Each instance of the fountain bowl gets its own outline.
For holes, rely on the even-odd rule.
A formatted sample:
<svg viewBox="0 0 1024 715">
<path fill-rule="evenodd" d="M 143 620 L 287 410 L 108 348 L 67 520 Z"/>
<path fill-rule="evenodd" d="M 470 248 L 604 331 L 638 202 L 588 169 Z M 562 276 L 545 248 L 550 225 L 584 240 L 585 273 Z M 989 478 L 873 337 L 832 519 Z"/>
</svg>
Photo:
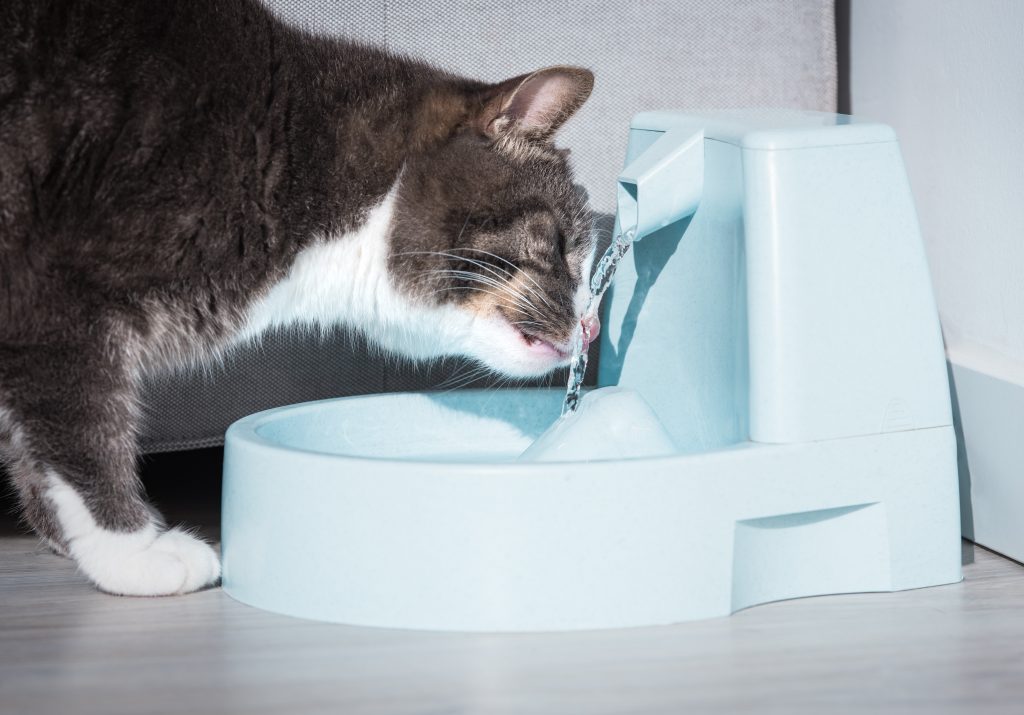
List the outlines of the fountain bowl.
<svg viewBox="0 0 1024 715">
<path fill-rule="evenodd" d="M 926 507 L 934 473 L 942 468 L 950 428 L 837 440 L 816 445 L 767 445 L 744 442 L 706 452 L 647 458 L 567 462 L 521 462 L 516 457 L 558 418 L 562 389 L 393 394 L 343 398 L 278 408 L 246 417 L 231 426 L 226 440 L 222 530 L 225 591 L 239 601 L 283 614 L 356 625 L 455 631 L 551 631 L 657 625 L 727 614 L 755 603 L 816 594 L 897 589 L 959 581 L 959 551 L 935 528 L 936 515 Z"/>
</svg>

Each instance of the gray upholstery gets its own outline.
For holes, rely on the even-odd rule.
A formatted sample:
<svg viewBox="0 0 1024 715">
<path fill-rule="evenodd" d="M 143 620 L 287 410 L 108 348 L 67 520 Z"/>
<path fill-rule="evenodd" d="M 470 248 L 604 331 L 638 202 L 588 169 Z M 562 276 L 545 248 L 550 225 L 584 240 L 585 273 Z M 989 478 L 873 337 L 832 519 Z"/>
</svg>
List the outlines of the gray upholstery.
<svg viewBox="0 0 1024 715">
<path fill-rule="evenodd" d="M 663 108 L 795 107 L 835 111 L 837 91 L 833 0 L 653 0 L 630 2 L 604 0 L 495 2 L 426 0 L 265 0 L 283 19 L 318 32 L 344 35 L 423 58 L 456 72 L 486 80 L 500 80 L 547 65 L 578 64 L 594 69 L 597 80 L 592 98 L 561 132 L 560 143 L 571 148 L 577 171 L 597 210 L 612 211 L 615 176 L 622 163 L 630 116 L 639 110 Z M 228 358 L 223 365 L 152 380 L 144 394 L 148 415 L 141 442 L 147 452 L 220 444 L 224 428 L 237 417 L 271 406 L 322 397 L 437 386 L 451 368 L 417 369 L 371 356 L 360 342 L 336 333 L 324 339 L 281 333 Z"/>
</svg>

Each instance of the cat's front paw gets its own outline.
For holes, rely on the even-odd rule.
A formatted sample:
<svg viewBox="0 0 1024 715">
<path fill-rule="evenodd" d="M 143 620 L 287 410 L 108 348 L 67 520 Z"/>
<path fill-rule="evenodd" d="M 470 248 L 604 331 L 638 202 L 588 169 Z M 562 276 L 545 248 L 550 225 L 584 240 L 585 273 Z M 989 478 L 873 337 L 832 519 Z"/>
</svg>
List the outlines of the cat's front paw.
<svg viewBox="0 0 1024 715">
<path fill-rule="evenodd" d="M 157 538 L 152 548 L 175 557 L 181 563 L 185 570 L 184 578 L 179 588 L 171 593 L 185 593 L 195 591 L 217 582 L 221 574 L 219 557 L 213 548 L 204 541 L 179 529 L 171 529 L 160 534 Z"/>
<path fill-rule="evenodd" d="M 179 529 L 157 532 L 152 539 L 138 539 L 136 535 L 127 536 L 121 544 L 108 543 L 117 539 L 108 539 L 107 549 L 87 554 L 75 553 L 80 569 L 100 590 L 117 595 L 140 596 L 159 596 L 185 594 L 213 584 L 220 578 L 220 562 L 217 554 L 209 544 Z"/>
</svg>

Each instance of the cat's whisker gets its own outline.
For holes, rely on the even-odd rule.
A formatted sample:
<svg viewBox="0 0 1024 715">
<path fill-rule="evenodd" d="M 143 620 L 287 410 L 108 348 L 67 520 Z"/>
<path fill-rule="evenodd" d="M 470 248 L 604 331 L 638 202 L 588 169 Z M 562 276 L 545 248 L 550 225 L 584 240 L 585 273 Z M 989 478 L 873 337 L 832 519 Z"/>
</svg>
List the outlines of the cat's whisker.
<svg viewBox="0 0 1024 715">
<path fill-rule="evenodd" d="M 445 275 L 462 279 L 471 282 L 477 282 L 506 293 L 518 303 L 525 308 L 529 308 L 537 312 L 540 312 L 536 305 L 525 296 L 520 293 L 507 284 L 489 277 L 480 275 L 469 271 L 464 271 L 453 269 L 439 269 L 429 272 L 434 275 Z"/>
<path fill-rule="evenodd" d="M 463 261 L 484 269 L 495 276 L 497 280 L 510 282 L 514 277 L 512 273 L 507 270 L 486 262 L 458 255 L 438 251 L 437 255 L 451 258 L 456 260 Z"/>
<path fill-rule="evenodd" d="M 489 373 L 490 369 L 485 366 L 470 364 L 457 371 L 441 382 L 436 385 L 435 389 L 446 392 L 464 387 Z"/>
<path fill-rule="evenodd" d="M 471 369 L 462 371 L 441 383 L 437 386 L 438 390 L 444 392 L 450 392 L 455 390 L 462 389 L 476 381 L 489 375 L 493 372 L 490 368 L 485 365 L 474 366 L 470 365 Z"/>
<path fill-rule="evenodd" d="M 463 260 L 469 263 L 485 268 L 498 277 L 502 282 L 502 289 L 514 294 L 518 297 L 522 299 L 536 309 L 538 308 L 531 300 L 513 288 L 511 284 L 512 274 L 503 268 L 501 268 L 505 275 L 498 274 L 497 270 L 498 266 L 488 263 L 463 256 L 457 256 L 450 254 L 438 254 L 441 255 L 448 255 L 459 260 Z M 526 285 L 521 286 L 539 298 L 552 309 L 554 308 L 545 296 Z M 528 274 L 524 271 L 520 271 L 525 277 L 530 278 Z M 465 274 L 476 275 L 469 271 L 461 271 Z M 504 283 L 507 275 L 509 283 Z M 446 270 L 457 270 L 454 268 L 450 268 Z"/>
<path fill-rule="evenodd" d="M 477 200 L 473 205 L 467 214 L 466 218 L 458 235 L 456 241 L 460 241 L 466 229 L 478 202 Z"/>
<path fill-rule="evenodd" d="M 503 280 L 512 278 L 513 274 L 508 270 L 492 264 L 463 256 L 447 253 L 440 253 L 440 255 L 469 263 L 486 269 Z"/>
<path fill-rule="evenodd" d="M 460 255 L 442 251 L 411 251 L 394 254 L 398 255 L 430 255 L 464 261 L 484 269 L 501 279 L 511 281 L 515 275 L 510 271 L 494 264 Z M 453 247 L 452 250 L 459 250 L 479 252 L 504 262 L 513 268 L 536 286 L 536 288 L 526 284 L 521 286 L 541 301 L 549 308 L 554 310 L 555 308 L 544 294 L 541 286 L 529 273 L 521 269 L 512 262 L 489 251 L 472 247 Z"/>
<path fill-rule="evenodd" d="M 451 250 L 462 250 L 478 252 L 491 257 L 508 264 L 534 284 L 541 292 L 535 294 L 552 309 L 554 308 L 543 294 L 543 287 L 527 272 L 522 270 L 514 263 L 492 252 L 486 250 L 473 247 L 456 247 Z"/>
<path fill-rule="evenodd" d="M 522 275 L 536 285 L 537 290 L 528 284 L 523 284 L 523 288 L 527 290 L 553 310 L 553 307 L 544 294 L 537 289 L 543 290 L 535 279 L 526 271 L 521 269 L 517 269 L 518 273 Z M 461 259 L 482 267 L 489 267 L 494 265 L 482 261 L 478 261 L 464 257 L 460 257 Z M 504 269 L 500 269 L 507 275 L 510 281 L 514 276 L 512 273 Z M 495 265 L 494 268 L 499 268 Z"/>
<path fill-rule="evenodd" d="M 483 276 L 479 276 L 472 271 L 464 270 L 445 269 L 432 271 L 434 275 L 445 276 L 458 279 L 472 283 L 478 283 L 508 294 L 512 298 L 523 306 L 537 309 L 537 306 L 523 296 L 511 289 L 505 284 L 490 278 Z"/>
<path fill-rule="evenodd" d="M 521 378 L 507 375 L 502 377 L 499 381 L 488 388 L 491 392 L 491 394 L 484 406 L 489 405 L 495 397 L 503 390 L 508 389 L 508 386 L 514 382 L 519 384 L 520 387 L 525 382 L 526 378 Z"/>
<path fill-rule="evenodd" d="M 455 260 L 464 261 L 487 269 L 501 278 L 510 278 L 514 275 L 509 271 L 499 266 L 456 254 L 442 251 L 409 251 L 393 254 L 397 256 L 416 255 L 427 255 L 454 259 Z M 495 273 L 495 271 L 501 271 L 501 273 Z"/>
<path fill-rule="evenodd" d="M 472 286 L 457 286 L 453 287 L 439 289 L 421 294 L 421 297 L 428 297 L 440 293 L 457 290 L 464 290 L 475 291 L 488 294 L 498 299 L 500 305 L 506 308 L 523 314 L 529 316 L 533 315 L 530 312 L 518 306 L 509 304 L 504 301 L 504 297 L 494 292 Z"/>
<path fill-rule="evenodd" d="M 579 221 L 580 217 L 589 212 L 592 213 L 589 207 L 584 203 L 579 207 L 573 215 L 570 222 L 575 225 Z"/>
</svg>

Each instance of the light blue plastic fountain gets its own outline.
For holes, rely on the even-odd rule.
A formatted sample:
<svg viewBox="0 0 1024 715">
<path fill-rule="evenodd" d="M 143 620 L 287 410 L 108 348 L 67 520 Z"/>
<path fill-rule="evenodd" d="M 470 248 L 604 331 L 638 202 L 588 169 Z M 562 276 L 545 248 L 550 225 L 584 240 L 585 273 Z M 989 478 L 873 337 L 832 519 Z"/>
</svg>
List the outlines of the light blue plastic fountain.
<svg viewBox="0 0 1024 715">
<path fill-rule="evenodd" d="M 641 238 L 621 265 L 605 305 L 598 381 L 599 389 L 523 460 L 518 457 L 558 420 L 562 390 L 536 390 L 399 394 L 346 398 L 280 408 L 241 419 L 227 431 L 223 525 L 224 589 L 245 603 L 285 614 L 357 625 L 468 631 L 562 630 L 655 625 L 723 615 L 768 601 L 821 594 L 909 589 L 961 580 L 956 450 L 941 337 L 915 213 L 896 138 L 888 127 L 839 115 L 789 111 L 707 113 L 644 113 L 634 119 L 619 191 L 619 223 Z"/>
</svg>

